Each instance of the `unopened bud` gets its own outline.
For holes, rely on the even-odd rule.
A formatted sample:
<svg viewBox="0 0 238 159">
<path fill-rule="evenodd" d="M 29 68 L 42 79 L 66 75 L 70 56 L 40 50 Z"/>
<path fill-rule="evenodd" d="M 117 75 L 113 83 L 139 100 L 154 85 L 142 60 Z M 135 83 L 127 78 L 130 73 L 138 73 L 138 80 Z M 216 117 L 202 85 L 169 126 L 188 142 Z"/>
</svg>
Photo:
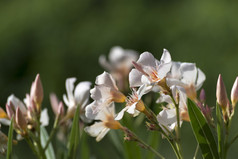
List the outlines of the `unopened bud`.
<svg viewBox="0 0 238 159">
<path fill-rule="evenodd" d="M 42 83 L 40 79 L 40 75 L 38 73 L 37 75 L 34 82 L 32 83 L 30 95 L 33 100 L 34 100 L 37 105 L 41 105 L 43 98 L 43 90 Z"/>
<path fill-rule="evenodd" d="M 14 112 L 11 107 L 11 105 L 10 107 L 7 103 L 6 105 L 6 109 L 8 117 L 11 118 L 14 116 Z"/>
<path fill-rule="evenodd" d="M 60 102 L 58 107 L 57 114 L 60 116 L 64 116 L 65 111 L 64 108 L 63 102 Z"/>
<path fill-rule="evenodd" d="M 203 88 L 200 92 L 200 100 L 203 104 L 204 102 L 205 104 L 206 98 L 205 90 Z"/>
<path fill-rule="evenodd" d="M 237 77 L 233 85 L 231 92 L 231 98 L 232 106 L 234 107 L 236 104 L 238 100 L 238 77 Z"/>
<path fill-rule="evenodd" d="M 216 95 L 217 99 L 217 103 L 222 107 L 223 111 L 226 111 L 226 109 L 229 105 L 229 101 L 227 97 L 227 94 L 225 86 L 221 75 L 219 73 L 219 75 L 217 83 Z"/>
<path fill-rule="evenodd" d="M 24 132 L 27 128 L 27 122 L 20 109 L 18 108 L 20 107 L 17 107 L 16 114 L 16 123 L 20 129 L 21 128 Z"/>
<path fill-rule="evenodd" d="M 152 131 L 157 130 L 157 129 L 156 125 L 149 122 L 146 122 L 146 125 L 148 129 Z"/>
<path fill-rule="evenodd" d="M 59 112 L 58 111 L 59 107 L 59 103 L 57 97 L 54 93 L 51 93 L 50 96 L 50 101 L 52 109 L 56 116 Z"/>
</svg>

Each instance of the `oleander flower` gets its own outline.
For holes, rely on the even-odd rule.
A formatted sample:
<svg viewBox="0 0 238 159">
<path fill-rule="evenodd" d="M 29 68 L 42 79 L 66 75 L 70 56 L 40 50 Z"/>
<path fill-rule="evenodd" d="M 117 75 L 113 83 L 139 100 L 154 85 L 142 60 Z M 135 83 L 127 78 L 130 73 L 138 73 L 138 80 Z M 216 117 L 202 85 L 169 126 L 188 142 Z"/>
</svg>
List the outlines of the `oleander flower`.
<svg viewBox="0 0 238 159">
<path fill-rule="evenodd" d="M 124 103 L 126 100 L 126 96 L 122 93 L 121 93 L 116 85 L 115 81 L 109 73 L 105 72 L 98 76 L 97 77 L 95 83 L 96 84 L 94 88 L 90 90 L 91 97 L 94 101 L 87 106 L 86 109 L 86 117 L 90 119 L 94 119 L 94 118 L 97 114 L 104 106 L 108 106 L 109 104 L 113 102 L 120 103 Z"/>
<path fill-rule="evenodd" d="M 76 78 L 69 78 L 67 79 L 66 80 L 66 87 L 67 95 L 65 94 L 63 95 L 63 99 L 65 103 L 68 107 L 66 116 L 68 117 L 66 118 L 71 118 L 74 116 L 74 112 L 76 111 L 77 106 L 80 106 L 80 115 L 81 119 L 87 122 L 89 121 L 84 117 L 85 107 L 87 104 L 89 100 L 89 93 L 91 85 L 91 82 L 86 81 L 78 83 L 76 87 L 74 87 L 74 84 L 76 80 Z"/>
<path fill-rule="evenodd" d="M 96 121 L 93 125 L 85 127 L 85 129 L 84 130 L 90 135 L 94 137 L 96 137 L 96 141 L 100 141 L 108 132 L 111 129 L 122 129 L 122 127 L 120 123 L 116 120 L 115 119 L 116 115 L 115 114 L 115 107 L 113 102 L 107 106 L 103 106 L 103 108 L 97 114 L 95 117 L 95 120 L 99 120 L 100 121 Z"/>
<path fill-rule="evenodd" d="M 157 119 L 160 124 L 166 127 L 167 127 L 167 129 L 171 131 L 174 130 L 174 129 L 177 124 L 177 119 L 176 108 L 175 104 L 178 104 L 179 108 L 180 118 L 180 124 L 182 124 L 182 121 L 189 121 L 189 117 L 188 115 L 186 102 L 187 98 L 185 91 L 182 87 L 178 86 L 173 86 L 171 87 L 173 99 L 176 101 L 173 101 L 171 96 L 163 94 L 161 94 L 160 98 L 156 101 L 159 103 L 165 102 L 167 105 L 163 109 L 157 116 Z"/>
<path fill-rule="evenodd" d="M 139 87 L 144 84 L 149 85 L 156 85 L 165 78 L 167 74 L 170 70 L 171 66 L 171 57 L 169 52 L 165 49 L 164 48 L 163 54 L 159 62 L 156 58 L 155 60 L 154 56 L 151 53 L 147 52 L 142 53 L 139 58 L 137 62 L 133 62 L 135 69 L 132 69 L 129 75 L 129 79 L 130 87 Z"/>
<path fill-rule="evenodd" d="M 170 87 L 174 85 L 183 87 L 185 89 L 188 96 L 190 98 L 195 100 L 197 95 L 196 92 L 196 91 L 200 89 L 206 78 L 204 73 L 198 68 L 197 68 L 195 63 L 189 63 L 183 62 L 185 63 L 177 62 L 172 62 L 172 65 L 171 70 L 168 74 L 166 80 L 167 85 Z"/>
<path fill-rule="evenodd" d="M 105 55 L 101 55 L 99 58 L 99 62 L 102 67 L 111 74 L 113 78 L 117 81 L 118 86 L 121 90 L 126 89 L 127 85 L 128 85 L 127 82 L 128 75 L 133 65 L 132 66 L 132 61 L 136 61 L 138 59 L 138 55 L 136 51 L 132 50 L 124 49 L 123 48 L 119 46 L 115 46 L 110 50 L 108 59 L 110 60 L 108 62 Z"/>
<path fill-rule="evenodd" d="M 6 125 L 10 125 L 10 119 L 5 111 L 0 107 L 0 127 L 1 125 L 1 124 Z"/>
<path fill-rule="evenodd" d="M 143 102 L 141 98 L 143 98 L 141 97 L 147 93 L 147 90 L 146 85 L 142 85 L 136 92 L 136 89 L 132 89 L 132 93 L 131 95 L 127 97 L 125 109 L 124 107 L 118 114 L 116 120 L 121 120 L 123 117 L 125 112 L 129 112 L 128 113 L 133 115 L 133 117 L 137 116 L 141 112 L 145 111 L 145 107 Z"/>
</svg>

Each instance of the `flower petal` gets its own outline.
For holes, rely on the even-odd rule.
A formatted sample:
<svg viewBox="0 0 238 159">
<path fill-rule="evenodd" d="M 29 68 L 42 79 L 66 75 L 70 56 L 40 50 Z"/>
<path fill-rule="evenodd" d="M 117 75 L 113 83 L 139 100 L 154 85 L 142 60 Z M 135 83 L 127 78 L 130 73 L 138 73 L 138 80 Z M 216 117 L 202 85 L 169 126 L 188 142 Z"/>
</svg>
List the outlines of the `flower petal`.
<svg viewBox="0 0 238 159">
<path fill-rule="evenodd" d="M 202 87 L 204 80 L 205 82 L 206 77 L 204 73 L 198 68 L 198 70 L 197 68 L 198 72 L 197 77 L 198 75 L 196 85 L 196 90 L 198 90 Z"/>
<path fill-rule="evenodd" d="M 115 119 L 116 120 L 121 120 L 123 118 L 125 111 L 127 111 L 129 107 L 130 106 L 127 106 L 121 110 L 117 115 Z"/>
<path fill-rule="evenodd" d="M 84 128 L 85 132 L 86 132 L 92 136 L 94 137 L 98 136 L 103 129 L 106 128 L 103 123 L 104 122 L 96 122 L 92 125 Z"/>
<path fill-rule="evenodd" d="M 63 97 L 66 105 L 69 107 L 71 107 L 75 106 L 75 104 L 73 92 L 74 88 L 74 84 L 76 80 L 76 78 L 72 77 L 74 78 L 67 78 L 66 81 L 65 85 L 66 85 L 67 98 L 65 94 L 64 96 L 66 97 Z"/>
<path fill-rule="evenodd" d="M 160 60 L 161 63 L 170 63 L 171 61 L 171 56 L 168 50 L 167 49 L 163 49 L 163 53 Z"/>
<path fill-rule="evenodd" d="M 91 85 L 91 82 L 85 81 L 84 82 L 80 82 L 76 87 L 74 93 L 74 94 L 76 105 L 85 106 L 86 102 L 87 103 L 89 99 L 89 93 Z"/>
<path fill-rule="evenodd" d="M 13 94 L 9 96 L 7 100 L 8 105 L 10 105 L 10 101 L 14 106 L 16 111 L 17 107 L 19 107 L 19 108 L 23 114 L 26 114 L 27 112 L 26 108 L 22 101 L 20 101 L 17 97 L 16 98 Z"/>
<path fill-rule="evenodd" d="M 185 83 L 186 84 L 195 84 L 197 76 L 197 69 L 194 63 L 182 63 L 181 65 L 181 69 L 180 67 L 182 74 L 183 77 L 181 81 Z"/>
<path fill-rule="evenodd" d="M 48 111 L 46 108 L 41 111 L 40 121 L 42 126 L 48 126 L 49 124 L 49 120 Z"/>
<path fill-rule="evenodd" d="M 132 69 L 130 73 L 129 74 L 129 81 L 130 87 L 138 87 L 142 85 L 141 78 L 143 74 L 139 71 L 136 69 Z"/>
<path fill-rule="evenodd" d="M 112 77 L 111 74 L 108 73 L 104 71 L 101 75 L 97 76 L 96 79 L 95 84 L 98 85 L 105 85 L 109 87 L 111 87 L 117 90 L 119 89 L 117 87 L 115 81 Z"/>
<path fill-rule="evenodd" d="M 141 54 L 137 62 L 138 63 L 142 65 L 153 67 L 155 68 L 156 66 L 156 60 L 152 54 L 148 52 L 145 52 Z"/>
</svg>

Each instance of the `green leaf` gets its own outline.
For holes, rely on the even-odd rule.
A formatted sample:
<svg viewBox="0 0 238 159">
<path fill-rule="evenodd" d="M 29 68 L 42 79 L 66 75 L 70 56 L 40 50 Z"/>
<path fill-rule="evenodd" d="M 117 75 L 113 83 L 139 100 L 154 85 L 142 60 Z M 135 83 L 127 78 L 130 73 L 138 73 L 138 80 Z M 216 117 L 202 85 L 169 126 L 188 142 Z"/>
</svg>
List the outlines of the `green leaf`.
<svg viewBox="0 0 238 159">
<path fill-rule="evenodd" d="M 156 150 L 158 150 L 160 141 L 160 137 L 159 139 L 160 133 L 159 135 L 158 131 L 151 131 L 149 137 L 148 141 L 150 142 L 148 142 L 150 146 L 154 148 Z M 155 158 L 155 154 L 149 151 L 147 151 L 147 155 L 146 159 L 153 159 Z"/>
<path fill-rule="evenodd" d="M 47 142 L 49 138 L 49 136 L 46 130 L 42 125 L 40 130 L 41 132 L 41 143 L 43 147 L 45 147 Z M 50 143 L 47 148 L 45 152 L 47 159 L 54 159 L 56 158 L 55 155 L 53 147 L 51 143 Z"/>
<path fill-rule="evenodd" d="M 11 159 L 12 158 L 11 155 L 12 157 L 11 153 L 12 155 L 12 150 L 13 136 L 13 119 L 12 117 L 11 121 L 8 133 L 8 141 L 7 145 L 8 143 L 7 152 L 7 159 Z"/>
<path fill-rule="evenodd" d="M 205 118 L 202 113 L 197 106 L 192 100 L 188 99 L 187 102 L 188 111 L 190 119 L 191 127 L 192 125 L 193 132 L 199 145 L 202 152 L 202 154 L 203 158 L 208 159 L 218 159 L 220 158 L 218 154 L 217 147 L 214 137 L 210 128 Z"/>
<path fill-rule="evenodd" d="M 218 145 L 218 151 L 220 156 L 224 155 L 223 154 L 224 144 L 223 140 L 224 142 L 223 138 L 224 140 L 224 125 L 220 109 L 220 105 L 217 103 L 216 107 L 216 111 L 217 125 L 217 129 Z"/>
<path fill-rule="evenodd" d="M 68 159 L 76 158 L 76 155 L 79 142 L 80 138 L 79 125 L 79 117 L 80 107 L 78 106 L 76 111 L 74 117 L 71 130 L 69 138 L 68 147 Z"/>
</svg>

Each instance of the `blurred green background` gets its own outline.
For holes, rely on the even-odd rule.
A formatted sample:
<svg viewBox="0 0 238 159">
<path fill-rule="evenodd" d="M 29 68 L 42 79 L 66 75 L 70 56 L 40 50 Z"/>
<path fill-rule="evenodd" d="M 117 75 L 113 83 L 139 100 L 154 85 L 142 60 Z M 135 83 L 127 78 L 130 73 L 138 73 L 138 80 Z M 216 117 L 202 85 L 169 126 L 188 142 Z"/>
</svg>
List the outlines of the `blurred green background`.
<svg viewBox="0 0 238 159">
<path fill-rule="evenodd" d="M 77 77 L 79 81 L 88 80 L 94 82 L 96 76 L 102 73 L 103 69 L 98 65 L 98 57 L 102 54 L 107 54 L 112 46 L 118 45 L 124 48 L 132 49 L 136 50 L 140 53 L 147 51 L 152 52 L 156 58 L 160 58 L 163 48 L 167 48 L 170 52 L 174 61 L 179 61 L 196 62 L 197 66 L 203 70 L 207 78 L 204 84 L 204 87 L 207 93 L 208 103 L 211 107 L 215 105 L 215 93 L 216 81 L 219 73 L 221 73 L 227 87 L 228 95 L 238 72 L 238 22 L 237 18 L 238 12 L 238 3 L 234 1 L 213 0 L 209 1 L 203 0 L 197 1 L 183 0 L 179 1 L 173 0 L 168 1 L 160 0 L 140 0 L 122 1 L 116 0 L 112 1 L 108 0 L 83 0 L 79 1 L 75 0 L 30 0 L 13 1 L 0 0 L 0 105 L 4 108 L 8 96 L 13 93 L 22 100 L 25 96 L 25 93 L 29 92 L 31 83 L 34 79 L 36 74 L 40 73 L 44 88 L 45 97 L 44 105 L 49 107 L 48 93 L 55 92 L 62 100 L 62 95 L 65 91 L 65 79 L 69 77 Z M 110 147 L 111 141 L 107 136 L 101 143 L 97 143 L 90 137 L 90 153 L 96 158 L 112 158 L 108 154 L 108 147 L 116 158 L 122 158 L 114 149 Z M 185 158 L 192 158 L 194 152 L 196 147 L 195 140 L 188 123 L 184 123 L 182 132 L 182 136 Z M 14 148 L 19 158 L 32 158 L 32 155 L 24 141 Z M 162 141 L 159 151 L 165 156 L 169 158 L 175 158 L 169 146 L 166 141 Z M 228 158 L 233 158 L 237 153 L 238 141 L 232 147 L 229 152 Z M 238 131 L 238 127 L 233 121 L 231 136 Z M 235 114 L 234 121 L 238 118 Z M 48 111 L 52 114 L 51 110 Z"/>
</svg>

